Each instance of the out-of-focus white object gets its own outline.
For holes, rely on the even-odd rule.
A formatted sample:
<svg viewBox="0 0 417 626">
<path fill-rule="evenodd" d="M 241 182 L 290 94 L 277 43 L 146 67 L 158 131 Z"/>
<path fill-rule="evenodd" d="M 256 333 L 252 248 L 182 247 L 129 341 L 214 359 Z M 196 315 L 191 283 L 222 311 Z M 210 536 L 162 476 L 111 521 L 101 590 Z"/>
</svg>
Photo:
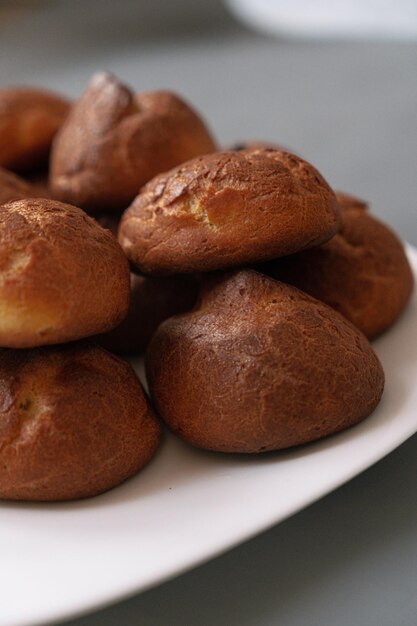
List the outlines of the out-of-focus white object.
<svg viewBox="0 0 417 626">
<path fill-rule="evenodd" d="M 386 386 L 382 400 L 374 413 L 361 423 L 336 435 L 311 444 L 265 456 L 215 454 L 197 450 L 168 435 L 154 461 L 129 482 L 99 497 L 69 503 L 0 503 L 0 626 L 33 626 L 57 621 L 110 603 L 164 581 L 235 546 L 305 507 L 365 470 L 393 450 L 417 431 L 417 291 L 394 327 L 373 344 L 386 373 Z M 417 249 L 410 246 L 407 250 L 417 282 Z M 262 613 L 256 618 L 256 624 L 265 624 L 266 614 Z M 96 618 L 95 623 L 117 623 L 106 619 Z M 143 365 L 137 370 L 143 381 Z"/>
<path fill-rule="evenodd" d="M 405 39 L 417 39 L 417 0 L 347 0 L 225 0 L 233 13 L 248 25 L 260 30 L 275 34 L 315 37 L 345 37 Z"/>
</svg>

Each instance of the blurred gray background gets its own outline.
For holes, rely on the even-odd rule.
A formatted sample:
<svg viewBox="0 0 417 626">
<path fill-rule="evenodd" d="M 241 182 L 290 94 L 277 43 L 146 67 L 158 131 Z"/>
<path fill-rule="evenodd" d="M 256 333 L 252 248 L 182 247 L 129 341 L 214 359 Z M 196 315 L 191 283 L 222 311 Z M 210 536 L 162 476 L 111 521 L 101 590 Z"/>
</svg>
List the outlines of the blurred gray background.
<svg viewBox="0 0 417 626">
<path fill-rule="evenodd" d="M 185 96 L 201 111 L 221 144 L 247 139 L 278 141 L 313 161 L 332 185 L 372 201 L 372 211 L 390 223 L 402 236 L 417 245 L 417 43 L 391 40 L 290 38 L 265 36 L 239 24 L 219 1 L 175 0 L 134 1 L 62 0 L 46 2 L 0 2 L 0 75 L 2 84 L 26 83 L 50 87 L 76 97 L 94 71 L 107 68 L 139 90 L 170 88 Z M 416 496 L 417 444 L 416 436 L 376 466 L 312 507 L 232 552 L 169 583 L 99 613 L 67 623 L 76 626 L 227 626 L 415 626 L 417 622 L 417 500 Z"/>
<path fill-rule="evenodd" d="M 394 225 L 404 237 L 417 244 L 417 227 L 415 214 L 417 151 L 417 43 L 394 41 L 288 39 L 262 36 L 238 24 L 219 0 L 157 0 L 150 2 L 135 0 L 110 1 L 106 0 L 51 0 L 47 2 L 0 2 L 0 75 L 2 83 L 27 83 L 43 85 L 77 96 L 94 70 L 109 69 L 139 90 L 170 88 L 185 96 L 202 112 L 221 144 L 247 138 L 275 140 L 293 149 L 315 164 L 333 186 L 359 195 L 371 201 L 375 212 Z"/>
</svg>

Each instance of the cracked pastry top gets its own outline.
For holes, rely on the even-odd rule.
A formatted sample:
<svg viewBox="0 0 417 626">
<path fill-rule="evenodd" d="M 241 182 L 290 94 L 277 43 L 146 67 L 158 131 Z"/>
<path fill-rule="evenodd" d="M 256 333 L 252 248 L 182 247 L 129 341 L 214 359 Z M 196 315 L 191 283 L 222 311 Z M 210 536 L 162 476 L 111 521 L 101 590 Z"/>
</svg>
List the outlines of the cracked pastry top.
<svg viewBox="0 0 417 626">
<path fill-rule="evenodd" d="M 0 385 L 2 392 L 0 406 L 0 499 L 47 501 L 57 501 L 93 496 L 117 485 L 135 473 L 151 459 L 159 444 L 160 428 L 132 367 L 99 347 L 83 342 L 77 342 L 66 345 L 23 350 L 0 350 Z"/>
<path fill-rule="evenodd" d="M 289 153 L 271 149 L 257 149 L 235 152 L 214 153 L 196 158 L 156 177 L 146 185 L 122 217 L 119 232 L 119 240 L 128 257 L 142 272 L 157 274 L 215 270 L 270 259 L 323 243 L 336 233 L 339 226 L 338 204 L 333 191 L 315 168 L 299 157 Z"/>
<path fill-rule="evenodd" d="M 109 330 L 118 324 L 127 313 L 129 298 L 129 271 L 127 259 L 114 237 L 78 208 L 52 200 L 32 198 L 15 201 L 0 206 L 0 347 L 21 348 L 70 341 Z"/>
<path fill-rule="evenodd" d="M 121 213 L 134 198 L 144 184 L 157 174 L 193 157 L 213 151 L 215 144 L 204 123 L 193 109 L 175 94 L 168 91 L 135 93 L 109 73 L 102 72 L 94 75 L 80 99 L 75 103 L 67 120 L 54 141 L 51 158 L 50 185 L 56 198 L 79 206 L 91 213 L 115 211 Z"/>
<path fill-rule="evenodd" d="M 384 373 L 377 357 L 364 335 L 336 311 L 295 288 L 251 270 L 242 270 L 217 274 L 208 279 L 198 304 L 192 312 L 172 317 L 160 325 L 148 348 L 146 368 L 150 392 L 157 412 L 174 433 L 195 446 L 216 451 L 255 453 L 289 447 L 318 439 L 353 425 L 368 416 L 378 404 L 384 387 Z"/>
</svg>

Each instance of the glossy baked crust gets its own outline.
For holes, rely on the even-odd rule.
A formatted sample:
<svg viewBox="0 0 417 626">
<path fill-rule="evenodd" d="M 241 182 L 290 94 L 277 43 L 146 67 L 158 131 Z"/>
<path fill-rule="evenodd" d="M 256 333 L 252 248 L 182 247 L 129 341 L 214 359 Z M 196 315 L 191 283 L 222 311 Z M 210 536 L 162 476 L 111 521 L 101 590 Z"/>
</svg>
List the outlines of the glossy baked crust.
<svg viewBox="0 0 417 626">
<path fill-rule="evenodd" d="M 0 166 L 19 172 L 25 172 L 34 169 L 40 169 L 47 165 L 52 139 L 67 117 L 70 106 L 68 101 L 54 93 L 39 89 L 26 87 L 12 87 L 0 89 Z"/>
<path fill-rule="evenodd" d="M 43 195 L 40 189 L 10 171 L 0 167 L 0 205 L 16 200 L 20 200 L 26 198 L 33 198 Z"/>
<path fill-rule="evenodd" d="M 13 202 L 0 206 L 0 347 L 24 348 L 70 341 L 108 330 L 116 326 L 127 313 L 129 298 L 129 269 L 127 260 L 115 238 L 84 213 L 81 209 L 55 201 L 44 199 L 27 199 Z"/>
<path fill-rule="evenodd" d="M 334 193 L 313 166 L 296 156 L 286 152 L 265 149 L 210 154 L 197 158 L 154 178 L 142 191 L 124 214 L 119 229 L 119 240 L 129 259 L 144 273 L 175 273 L 216 270 L 264 260 L 287 254 L 322 243 L 334 235 L 339 226 L 338 206 Z"/>
<path fill-rule="evenodd" d="M 358 199 L 338 194 L 342 211 L 342 227 L 340 232 L 323 246 L 271 262 L 262 267 L 262 271 L 278 279 L 293 285 L 333 307 L 347 318 L 369 338 L 375 337 L 387 329 L 396 321 L 408 302 L 413 286 L 413 274 L 402 244 L 394 232 L 382 222 L 365 210 L 366 204 Z"/>
<path fill-rule="evenodd" d="M 50 185 L 54 195 L 64 201 L 70 202 L 91 212 L 123 211 L 138 193 L 142 185 L 157 174 L 198 155 L 213 151 L 215 145 L 205 125 L 191 107 L 170 91 L 158 91 L 135 94 L 113 76 L 107 73 L 99 73 L 93 77 L 82 96 L 72 109 L 67 121 L 55 139 L 51 157 Z"/>
<path fill-rule="evenodd" d="M 134 474 L 152 458 L 160 439 L 160 428 L 148 404 L 139 382 L 130 365 L 100 348 L 82 344 L 73 344 L 66 346 L 28 350 L 0 350 L 0 385 L 2 390 L 0 408 L 0 499 L 56 501 L 83 498 L 101 493 L 117 485 Z"/>
<path fill-rule="evenodd" d="M 147 375 L 152 398 L 158 413 L 173 432 L 195 446 L 216 451 L 254 453 L 290 447 L 319 439 L 355 424 L 370 414 L 379 402 L 384 387 L 384 375 L 381 365 L 366 338 L 351 324 L 331 308 L 296 289 L 250 270 L 243 270 L 213 278 L 207 285 L 199 305 L 193 312 L 171 318 L 161 325 L 151 341 L 147 355 Z"/>
</svg>

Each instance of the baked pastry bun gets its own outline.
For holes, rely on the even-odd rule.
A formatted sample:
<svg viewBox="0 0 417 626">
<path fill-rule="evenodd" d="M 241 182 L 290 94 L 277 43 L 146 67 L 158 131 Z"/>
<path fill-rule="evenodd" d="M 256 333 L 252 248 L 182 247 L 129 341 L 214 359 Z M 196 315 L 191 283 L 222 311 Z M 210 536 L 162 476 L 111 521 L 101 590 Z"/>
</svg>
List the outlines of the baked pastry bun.
<svg viewBox="0 0 417 626">
<path fill-rule="evenodd" d="M 65 120 L 71 104 L 65 99 L 51 92 L 35 88 L 21 87 L 0 88 L 0 166 L 19 172 L 24 172 L 34 169 L 40 169 L 47 165 L 52 139 Z"/>
<path fill-rule="evenodd" d="M 129 300 L 129 269 L 127 260 L 115 238 L 84 213 L 81 209 L 52 200 L 32 198 L 13 202 L 0 206 L 0 347 L 25 348 L 74 340 L 109 330 L 119 324 L 127 312 Z"/>
<path fill-rule="evenodd" d="M 213 151 L 215 144 L 203 122 L 190 106 L 173 93 L 165 91 L 148 92 L 136 94 L 109 73 L 98 73 L 93 77 L 82 96 L 75 104 L 65 124 L 54 141 L 51 158 L 50 184 L 54 195 L 62 200 L 79 206 L 92 213 L 124 210 L 138 193 L 141 186 L 157 174 L 198 155 Z"/>
<path fill-rule="evenodd" d="M 132 272 L 130 276 L 130 303 L 127 315 L 115 329 L 94 338 L 98 343 L 113 352 L 120 354 L 140 354 L 145 350 L 151 338 L 161 322 L 172 316 L 192 309 L 196 301 L 198 292 L 198 280 L 192 275 L 176 275 L 164 277 L 152 277 L 139 275 Z"/>
<path fill-rule="evenodd" d="M 197 276 L 189 275 L 176 275 L 165 277 L 153 277 L 140 275 L 131 271 L 130 278 L 130 301 L 128 313 L 124 319 L 116 328 L 96 337 L 95 341 L 107 349 L 118 354 L 133 355 L 142 353 L 146 348 L 152 336 L 161 322 L 174 315 L 191 309 L 196 302 L 200 282 Z M 103 228 L 108 228 L 116 237 L 119 221 L 118 215 L 103 214 L 96 219 Z"/>
<path fill-rule="evenodd" d="M 286 152 L 265 149 L 231 152 L 219 152 L 196 158 L 156 177 L 148 183 L 123 215 L 119 230 L 119 240 L 130 261 L 143 273 L 156 274 L 180 273 L 216 270 L 269 259 L 323 243 L 336 233 L 339 227 L 338 207 L 335 195 L 326 182 L 313 166 L 296 156 Z"/>
<path fill-rule="evenodd" d="M 81 343 L 64 346 L 24 350 L 0 350 L 0 383 L 2 391 L 2 401 L 0 411 L 0 499 L 54 501 L 83 498 L 101 493 L 117 485 L 134 474 L 152 458 L 159 444 L 160 428 L 148 404 L 139 382 L 130 365 L 100 348 Z"/>
<path fill-rule="evenodd" d="M 340 191 L 335 191 L 335 192 L 339 206 L 342 210 L 347 209 L 357 209 L 368 210 L 369 206 L 368 202 L 362 199 L 348 193 Z"/>
<path fill-rule="evenodd" d="M 369 338 L 374 338 L 390 327 L 397 319 L 409 300 L 413 285 L 413 274 L 402 243 L 393 231 L 366 210 L 366 203 L 345 194 L 337 194 L 342 210 L 342 226 L 340 232 L 322 246 L 268 263 L 260 269 L 269 275 L 295 286 L 339 311 Z"/>
<path fill-rule="evenodd" d="M 148 348 L 146 370 L 152 398 L 159 415 L 173 432 L 194 446 L 214 451 L 252 453 L 281 449 L 305 443 L 324 437 L 355 424 L 370 414 L 379 402 L 384 387 L 384 374 L 379 361 L 365 337 L 336 311 L 296 289 L 250 270 L 242 270 L 215 278 L 208 283 L 198 306 L 191 312 L 168 319 L 160 325 Z"/>
</svg>

